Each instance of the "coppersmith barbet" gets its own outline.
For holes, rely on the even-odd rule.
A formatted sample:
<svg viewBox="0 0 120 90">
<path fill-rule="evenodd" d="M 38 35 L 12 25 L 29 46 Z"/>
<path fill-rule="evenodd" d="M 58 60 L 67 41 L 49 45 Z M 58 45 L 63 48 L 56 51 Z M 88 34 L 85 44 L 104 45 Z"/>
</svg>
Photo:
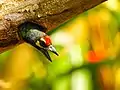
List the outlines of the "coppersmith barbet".
<svg viewBox="0 0 120 90">
<path fill-rule="evenodd" d="M 58 57 L 58 54 L 55 48 L 53 47 L 50 37 L 45 33 L 47 29 L 44 27 L 35 23 L 27 21 L 27 22 L 24 23 L 20 25 L 19 25 L 18 29 L 19 27 L 19 32 L 18 32 L 22 39 L 26 42 L 30 44 L 35 47 L 35 48 L 39 50 L 46 56 L 48 60 L 52 61 L 50 56 L 48 52 L 49 51 L 50 51 L 57 55 Z"/>
</svg>

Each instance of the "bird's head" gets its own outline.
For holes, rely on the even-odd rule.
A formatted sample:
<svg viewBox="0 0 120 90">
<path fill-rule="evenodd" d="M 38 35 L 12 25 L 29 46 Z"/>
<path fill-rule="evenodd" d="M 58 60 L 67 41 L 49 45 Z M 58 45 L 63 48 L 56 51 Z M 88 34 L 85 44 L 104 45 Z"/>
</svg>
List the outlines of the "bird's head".
<svg viewBox="0 0 120 90">
<path fill-rule="evenodd" d="M 45 54 L 47 51 L 51 51 L 52 52 L 58 56 L 58 54 L 56 50 L 52 44 L 52 42 L 50 36 L 48 36 L 48 35 L 44 33 L 44 35 L 36 40 L 35 44 L 38 49 L 38 47 L 44 50 L 42 51 L 48 59 L 50 60 L 49 56 L 46 54 Z"/>
<path fill-rule="evenodd" d="M 58 57 L 58 54 L 55 48 L 53 47 L 52 42 L 50 36 L 47 35 L 44 30 L 45 28 L 37 24 L 29 22 L 25 23 L 19 26 L 20 32 L 20 34 L 24 41 L 25 41 L 33 46 L 39 50 L 46 56 L 48 60 L 52 61 L 50 56 L 48 52 L 49 51 L 50 51 L 57 55 Z"/>
</svg>

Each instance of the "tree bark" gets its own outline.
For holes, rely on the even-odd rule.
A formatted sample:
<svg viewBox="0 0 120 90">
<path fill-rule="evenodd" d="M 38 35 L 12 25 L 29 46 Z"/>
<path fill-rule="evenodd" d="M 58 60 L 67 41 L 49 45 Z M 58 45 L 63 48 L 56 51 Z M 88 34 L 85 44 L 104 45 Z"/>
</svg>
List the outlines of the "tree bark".
<svg viewBox="0 0 120 90">
<path fill-rule="evenodd" d="M 64 22 L 69 19 L 97 5 L 107 0 L 0 0 L 0 52 L 2 52 L 5 50 L 7 50 L 12 47 L 23 42 L 19 35 L 18 34 L 18 26 L 22 23 L 26 21 L 30 21 L 38 23 L 41 25 L 42 25 L 48 29 L 48 31 L 51 30 Z"/>
</svg>

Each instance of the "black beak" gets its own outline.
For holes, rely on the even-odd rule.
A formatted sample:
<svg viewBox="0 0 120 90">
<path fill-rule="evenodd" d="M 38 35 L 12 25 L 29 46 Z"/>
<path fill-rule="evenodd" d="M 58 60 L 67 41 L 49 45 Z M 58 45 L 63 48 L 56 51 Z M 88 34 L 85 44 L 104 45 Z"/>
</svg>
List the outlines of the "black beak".
<svg viewBox="0 0 120 90">
<path fill-rule="evenodd" d="M 52 62 L 52 60 L 48 52 L 48 50 L 52 52 L 58 56 L 58 54 L 55 49 L 55 48 L 50 46 L 50 47 L 46 49 L 42 48 L 40 48 L 40 47 L 35 45 L 35 49 L 36 48 L 42 52 L 48 60 Z"/>
<path fill-rule="evenodd" d="M 48 60 L 52 62 L 51 58 L 47 50 L 42 48 L 40 50 L 45 56 Z"/>
</svg>

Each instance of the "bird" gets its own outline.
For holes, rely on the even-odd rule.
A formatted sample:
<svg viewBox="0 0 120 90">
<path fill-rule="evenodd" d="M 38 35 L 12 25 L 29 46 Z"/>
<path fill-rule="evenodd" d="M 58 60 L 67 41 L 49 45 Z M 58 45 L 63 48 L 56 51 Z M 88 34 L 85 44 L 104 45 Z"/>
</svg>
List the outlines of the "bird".
<svg viewBox="0 0 120 90">
<path fill-rule="evenodd" d="M 18 30 L 19 35 L 23 40 L 37 49 L 43 53 L 48 60 L 52 62 L 52 60 L 48 52 L 49 51 L 51 51 L 52 52 L 58 56 L 59 54 L 58 53 L 52 44 L 52 41 L 49 35 L 46 34 L 46 32 L 47 28 L 43 27 L 43 26 L 33 22 L 31 22 L 27 21 L 18 26 L 19 32 Z"/>
</svg>

